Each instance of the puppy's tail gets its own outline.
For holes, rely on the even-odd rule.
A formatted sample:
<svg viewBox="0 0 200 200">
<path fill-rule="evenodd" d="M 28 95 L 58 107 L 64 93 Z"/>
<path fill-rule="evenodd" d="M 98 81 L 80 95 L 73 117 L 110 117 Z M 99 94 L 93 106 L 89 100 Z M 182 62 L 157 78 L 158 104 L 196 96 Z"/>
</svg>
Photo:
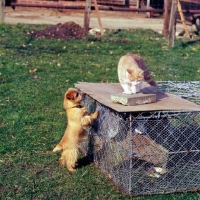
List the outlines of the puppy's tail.
<svg viewBox="0 0 200 200">
<path fill-rule="evenodd" d="M 62 151 L 63 149 L 61 145 L 60 147 L 59 143 L 53 150 L 53 152 Z"/>
</svg>

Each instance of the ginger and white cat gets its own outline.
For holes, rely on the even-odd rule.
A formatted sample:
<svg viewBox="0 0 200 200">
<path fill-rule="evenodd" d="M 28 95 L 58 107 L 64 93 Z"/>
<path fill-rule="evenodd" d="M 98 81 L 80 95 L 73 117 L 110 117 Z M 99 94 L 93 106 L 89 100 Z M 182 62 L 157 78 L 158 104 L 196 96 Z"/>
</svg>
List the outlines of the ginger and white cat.
<svg viewBox="0 0 200 200">
<path fill-rule="evenodd" d="M 142 86 L 142 82 L 143 80 L 147 81 L 150 85 L 155 86 L 157 86 L 157 83 L 152 79 L 148 70 L 145 64 L 143 59 L 139 56 L 135 54 L 128 54 L 121 57 L 118 64 L 118 75 L 119 81 L 124 90 L 124 93 L 129 94 L 136 93 L 140 92 Z"/>
</svg>

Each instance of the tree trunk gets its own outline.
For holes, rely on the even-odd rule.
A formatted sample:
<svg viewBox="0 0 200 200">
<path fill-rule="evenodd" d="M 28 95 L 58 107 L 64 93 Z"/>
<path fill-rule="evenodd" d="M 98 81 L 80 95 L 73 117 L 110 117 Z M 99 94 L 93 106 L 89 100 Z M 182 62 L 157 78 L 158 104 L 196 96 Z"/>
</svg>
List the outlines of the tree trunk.
<svg viewBox="0 0 200 200">
<path fill-rule="evenodd" d="M 169 26 L 170 16 L 171 10 L 172 0 L 165 0 L 164 3 L 164 7 L 165 11 L 164 15 L 163 30 L 162 32 L 164 36 L 168 36 L 169 32 Z"/>
<path fill-rule="evenodd" d="M 168 45 L 169 47 L 174 46 L 175 39 L 176 33 L 176 17 L 177 5 L 177 1 L 179 0 L 173 0 L 172 4 L 170 17 L 169 30 L 169 41 Z"/>
<path fill-rule="evenodd" d="M 5 5 L 5 0 L 0 0 L 0 24 L 3 24 L 4 23 L 4 19 Z"/>
<path fill-rule="evenodd" d="M 84 23 L 84 29 L 87 31 L 89 31 L 90 15 L 91 7 L 91 0 L 86 0 L 85 8 Z"/>
</svg>

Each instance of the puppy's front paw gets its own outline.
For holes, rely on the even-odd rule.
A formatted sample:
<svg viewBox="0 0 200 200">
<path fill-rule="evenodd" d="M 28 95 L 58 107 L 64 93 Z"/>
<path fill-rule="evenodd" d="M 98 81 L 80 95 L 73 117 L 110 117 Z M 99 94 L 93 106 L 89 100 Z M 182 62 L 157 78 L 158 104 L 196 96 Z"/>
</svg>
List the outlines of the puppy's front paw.
<svg viewBox="0 0 200 200">
<path fill-rule="evenodd" d="M 99 112 L 97 111 L 94 112 L 94 113 L 90 115 L 93 119 L 96 119 L 98 116 Z"/>
<path fill-rule="evenodd" d="M 81 111 L 83 116 L 87 114 L 87 110 L 86 107 L 83 107 L 82 109 L 81 107 Z"/>
<path fill-rule="evenodd" d="M 90 116 L 85 116 L 81 119 L 81 123 L 85 130 L 86 127 L 87 129 L 87 126 L 92 124 L 92 120 Z"/>
</svg>

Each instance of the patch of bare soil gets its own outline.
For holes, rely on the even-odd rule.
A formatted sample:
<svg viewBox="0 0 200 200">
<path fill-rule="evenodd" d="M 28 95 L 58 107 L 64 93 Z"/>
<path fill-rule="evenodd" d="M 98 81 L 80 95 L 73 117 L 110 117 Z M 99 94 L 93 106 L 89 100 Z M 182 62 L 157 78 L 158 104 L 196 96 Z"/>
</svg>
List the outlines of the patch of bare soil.
<svg viewBox="0 0 200 200">
<path fill-rule="evenodd" d="M 67 22 L 63 24 L 60 23 L 49 28 L 42 30 L 36 31 L 34 31 L 30 34 L 34 37 L 39 38 L 59 39 L 64 40 L 78 39 L 80 40 L 87 35 L 87 33 L 84 28 L 83 28 L 79 25 L 74 22 L 70 21 L 72 22 Z"/>
</svg>

